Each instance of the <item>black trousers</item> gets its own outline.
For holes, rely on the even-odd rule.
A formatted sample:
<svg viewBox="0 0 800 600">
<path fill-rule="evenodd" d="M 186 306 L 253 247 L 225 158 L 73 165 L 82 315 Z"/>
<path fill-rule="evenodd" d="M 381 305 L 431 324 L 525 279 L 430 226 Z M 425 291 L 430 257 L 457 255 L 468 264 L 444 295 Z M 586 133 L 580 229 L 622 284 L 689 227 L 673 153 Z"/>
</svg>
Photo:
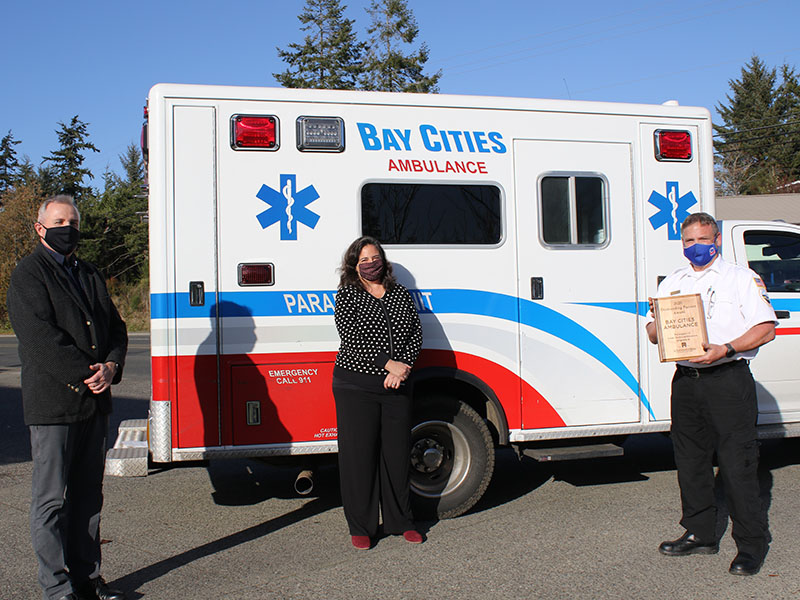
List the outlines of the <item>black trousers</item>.
<svg viewBox="0 0 800 600">
<path fill-rule="evenodd" d="M 336 407 L 338 438 L 338 455 L 342 504 L 351 535 L 375 536 L 378 530 L 379 506 L 383 517 L 384 533 L 397 534 L 414 528 L 410 504 L 409 460 L 411 415 L 411 399 L 404 391 L 384 390 L 368 390 L 334 377 L 333 390 Z"/>
<path fill-rule="evenodd" d="M 756 437 L 757 404 L 755 384 L 746 361 L 740 360 L 707 374 L 692 378 L 677 369 L 672 382 L 672 437 L 682 504 L 681 526 L 707 543 L 717 539 L 716 525 L 717 515 L 714 492 L 713 456 L 716 452 L 732 524 L 732 535 L 740 552 L 746 552 L 756 557 L 763 557 L 767 549 L 767 527 L 759 491 L 758 474 L 758 443 Z"/>
<path fill-rule="evenodd" d="M 39 563 L 39 582 L 46 600 L 69 594 L 78 585 L 99 576 L 101 557 L 99 529 L 101 511 L 103 502 L 102 484 L 109 417 L 96 413 L 91 419 L 69 424 L 30 426 L 33 466 L 30 520 L 32 544 Z"/>
</svg>

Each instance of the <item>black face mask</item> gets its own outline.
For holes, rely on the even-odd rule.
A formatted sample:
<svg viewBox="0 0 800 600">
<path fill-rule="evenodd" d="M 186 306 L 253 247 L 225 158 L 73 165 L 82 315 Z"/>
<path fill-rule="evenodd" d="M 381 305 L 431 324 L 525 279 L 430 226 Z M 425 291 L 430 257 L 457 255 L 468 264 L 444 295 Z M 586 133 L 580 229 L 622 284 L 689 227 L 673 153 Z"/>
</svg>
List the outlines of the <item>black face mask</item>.
<svg viewBox="0 0 800 600">
<path fill-rule="evenodd" d="M 79 230 L 69 225 L 65 226 L 48 228 L 43 226 L 46 231 L 44 238 L 45 242 L 55 251 L 65 256 L 69 256 L 76 248 L 80 238 L 80 234 Z"/>
</svg>

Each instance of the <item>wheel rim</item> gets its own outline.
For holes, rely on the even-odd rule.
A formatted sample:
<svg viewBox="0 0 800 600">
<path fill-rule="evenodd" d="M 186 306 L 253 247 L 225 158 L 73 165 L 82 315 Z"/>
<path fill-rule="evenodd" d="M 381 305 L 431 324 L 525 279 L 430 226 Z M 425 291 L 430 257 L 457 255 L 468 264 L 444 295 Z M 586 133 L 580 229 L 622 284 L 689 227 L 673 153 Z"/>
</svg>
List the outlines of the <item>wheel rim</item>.
<svg viewBox="0 0 800 600">
<path fill-rule="evenodd" d="M 412 490 L 418 495 L 430 498 L 444 496 L 458 488 L 468 475 L 472 464 L 472 457 L 467 439 L 462 432 L 451 424 L 443 421 L 432 420 L 419 423 L 412 430 L 411 459 L 411 469 L 410 476 Z"/>
</svg>

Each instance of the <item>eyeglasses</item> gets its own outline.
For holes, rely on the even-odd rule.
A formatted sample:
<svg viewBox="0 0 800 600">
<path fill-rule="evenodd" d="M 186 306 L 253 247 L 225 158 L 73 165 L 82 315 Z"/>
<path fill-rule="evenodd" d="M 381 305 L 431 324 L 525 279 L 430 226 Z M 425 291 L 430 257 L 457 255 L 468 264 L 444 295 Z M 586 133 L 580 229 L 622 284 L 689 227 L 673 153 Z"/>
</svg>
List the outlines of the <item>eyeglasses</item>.
<svg viewBox="0 0 800 600">
<path fill-rule="evenodd" d="M 714 310 L 715 304 L 715 297 L 716 291 L 712 288 L 710 286 L 707 292 L 708 297 L 707 304 L 707 318 L 711 318 Z"/>
</svg>

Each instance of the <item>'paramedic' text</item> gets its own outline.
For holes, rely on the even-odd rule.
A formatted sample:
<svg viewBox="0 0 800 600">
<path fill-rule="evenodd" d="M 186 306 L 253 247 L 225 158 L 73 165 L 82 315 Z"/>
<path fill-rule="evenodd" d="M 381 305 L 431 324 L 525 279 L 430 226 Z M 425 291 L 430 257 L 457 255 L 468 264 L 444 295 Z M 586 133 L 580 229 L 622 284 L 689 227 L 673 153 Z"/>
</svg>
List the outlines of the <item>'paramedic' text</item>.
<svg viewBox="0 0 800 600">
<path fill-rule="evenodd" d="M 292 292 L 283 294 L 286 312 L 293 315 L 308 314 L 334 314 L 334 292 Z M 418 312 L 423 313 L 433 312 L 432 299 L 432 291 L 409 290 Z"/>
</svg>

